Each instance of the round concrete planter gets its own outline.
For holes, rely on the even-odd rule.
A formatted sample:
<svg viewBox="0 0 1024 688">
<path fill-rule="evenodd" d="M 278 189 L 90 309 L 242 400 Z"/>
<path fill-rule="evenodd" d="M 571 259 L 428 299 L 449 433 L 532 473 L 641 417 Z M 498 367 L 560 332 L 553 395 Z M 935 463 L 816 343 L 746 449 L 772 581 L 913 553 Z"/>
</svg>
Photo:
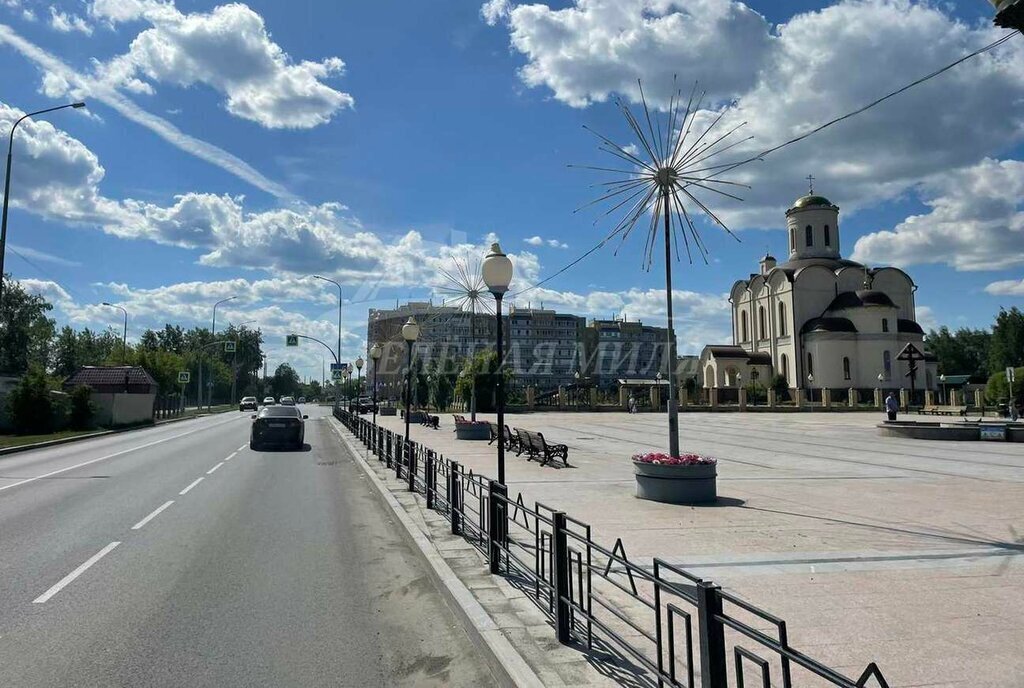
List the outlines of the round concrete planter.
<svg viewBox="0 0 1024 688">
<path fill-rule="evenodd" d="M 460 423 L 456 425 L 456 439 L 461 440 L 490 440 L 490 432 L 488 424 L 484 423 Z"/>
<path fill-rule="evenodd" d="M 648 500 L 674 504 L 695 504 L 710 503 L 717 500 L 717 465 L 711 464 L 685 465 L 681 466 L 638 462 L 633 461 L 636 481 L 636 497 Z"/>
</svg>

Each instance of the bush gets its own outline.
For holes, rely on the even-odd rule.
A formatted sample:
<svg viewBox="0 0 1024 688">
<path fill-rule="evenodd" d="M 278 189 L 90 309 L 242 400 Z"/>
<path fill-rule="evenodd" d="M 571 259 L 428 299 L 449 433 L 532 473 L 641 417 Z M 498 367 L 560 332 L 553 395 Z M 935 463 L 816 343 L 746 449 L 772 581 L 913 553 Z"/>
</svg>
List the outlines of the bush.
<svg viewBox="0 0 1024 688">
<path fill-rule="evenodd" d="M 782 400 L 788 398 L 789 383 L 784 375 L 776 375 L 772 380 L 770 387 L 775 391 L 777 400 Z"/>
<path fill-rule="evenodd" d="M 991 376 L 987 382 L 986 391 L 986 397 L 989 403 L 995 404 L 1000 403 L 1006 403 L 1009 399 L 1009 384 L 1006 378 L 1005 372 L 1001 371 Z M 1024 368 L 1015 368 L 1015 373 L 1014 377 L 1018 381 L 1013 384 L 1013 391 L 1015 400 L 1019 407 L 1024 397 Z"/>
<path fill-rule="evenodd" d="M 51 431 L 53 426 L 53 406 L 49 391 L 49 384 L 45 373 L 39 368 L 31 368 L 8 395 L 8 411 L 14 431 L 18 434 L 45 434 Z"/>
<path fill-rule="evenodd" d="M 70 394 L 70 401 L 71 405 L 69 422 L 72 429 L 86 429 L 90 427 L 94 413 L 94 406 L 91 401 L 91 389 L 87 386 L 78 384 Z"/>
<path fill-rule="evenodd" d="M 762 404 L 767 403 L 767 388 L 763 385 L 757 382 L 751 382 L 746 386 L 747 398 L 748 403 L 753 404 Z"/>
</svg>

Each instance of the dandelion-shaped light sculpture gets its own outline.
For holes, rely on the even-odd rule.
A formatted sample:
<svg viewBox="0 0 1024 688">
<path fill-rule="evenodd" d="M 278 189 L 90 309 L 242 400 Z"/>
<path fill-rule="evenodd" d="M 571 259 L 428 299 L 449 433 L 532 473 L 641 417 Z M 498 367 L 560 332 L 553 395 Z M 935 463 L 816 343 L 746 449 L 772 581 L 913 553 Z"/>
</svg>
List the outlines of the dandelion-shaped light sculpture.
<svg viewBox="0 0 1024 688">
<path fill-rule="evenodd" d="M 751 139 L 733 136 L 746 122 L 720 133 L 714 131 L 728 110 L 723 110 L 700 132 L 695 131 L 695 122 L 705 95 L 694 86 L 684 110 L 682 92 L 674 88 L 669 103 L 664 130 L 658 112 L 651 114 L 641 85 L 638 81 L 643 113 L 643 123 L 620 99 L 616 102 L 638 144 L 623 147 L 590 128 L 584 127 L 600 139 L 599 150 L 615 156 L 628 169 L 579 165 L 573 167 L 624 174 L 623 178 L 599 184 L 604 190 L 601 196 L 575 211 L 600 203 L 612 205 L 598 220 L 620 210 L 624 213 L 602 244 L 618 236 L 623 243 L 638 225 L 647 228 L 643 260 L 645 269 L 650 269 L 662 224 L 665 256 L 668 377 L 669 448 L 671 456 L 679 456 L 677 393 L 671 263 L 673 251 L 679 260 L 677 233 L 681 235 L 687 256 L 691 263 L 694 251 L 707 263 L 707 249 L 693 221 L 694 207 L 735 238 L 727 226 L 697 195 L 709 192 L 735 200 L 743 199 L 722 189 L 749 186 L 720 178 L 728 172 L 752 160 L 720 164 L 717 156 Z"/>
<path fill-rule="evenodd" d="M 475 344 L 477 313 L 494 315 L 493 301 L 482 278 L 481 264 L 479 260 L 461 260 L 453 255 L 453 268 L 449 270 L 442 268 L 438 269 L 446 281 L 434 290 L 444 298 L 443 307 L 427 318 L 428 324 L 446 325 L 456 318 L 462 319 L 468 313 L 470 321 L 470 338 L 471 346 Z M 470 410 L 471 420 L 476 421 L 476 387 L 475 382 L 471 386 Z"/>
</svg>

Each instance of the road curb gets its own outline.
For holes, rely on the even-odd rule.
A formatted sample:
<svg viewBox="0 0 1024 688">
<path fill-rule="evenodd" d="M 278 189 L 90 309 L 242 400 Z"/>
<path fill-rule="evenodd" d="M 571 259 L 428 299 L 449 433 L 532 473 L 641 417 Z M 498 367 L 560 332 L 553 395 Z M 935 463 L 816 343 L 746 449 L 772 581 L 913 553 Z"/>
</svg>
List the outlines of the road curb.
<svg viewBox="0 0 1024 688">
<path fill-rule="evenodd" d="M 380 498 L 393 513 L 401 525 L 400 532 L 404 539 L 422 554 L 428 565 L 427 570 L 437 587 L 444 595 L 450 608 L 459 616 L 467 633 L 484 656 L 495 677 L 501 685 L 513 688 L 543 688 L 544 684 L 507 638 L 469 589 L 453 571 L 427 535 L 417 525 L 361 454 L 365 450 L 346 434 L 347 430 L 332 415 L 328 417 L 341 442 L 350 450 L 361 470 L 366 474 Z"/>
<path fill-rule="evenodd" d="M 5 448 L 0 449 L 0 457 L 12 454 L 38 449 L 42 449 L 105 436 L 124 433 L 163 426 L 163 425 L 229 412 L 224 411 L 216 413 L 200 414 L 191 416 L 157 421 L 152 424 L 140 425 L 123 428 L 104 430 L 76 436 Z"/>
</svg>

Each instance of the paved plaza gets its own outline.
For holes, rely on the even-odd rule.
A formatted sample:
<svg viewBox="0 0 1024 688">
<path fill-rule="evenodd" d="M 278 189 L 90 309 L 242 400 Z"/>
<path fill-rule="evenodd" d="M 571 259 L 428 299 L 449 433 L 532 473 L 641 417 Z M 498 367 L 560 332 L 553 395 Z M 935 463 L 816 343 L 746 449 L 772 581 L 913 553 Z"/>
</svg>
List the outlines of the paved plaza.
<svg viewBox="0 0 1024 688">
<path fill-rule="evenodd" d="M 571 468 L 544 467 L 509 452 L 506 469 L 511 490 L 563 510 L 594 527 L 595 540 L 610 545 L 621 536 L 629 558 L 645 564 L 655 555 L 689 569 L 789 621 L 790 644 L 855 678 L 869 661 L 877 661 L 892 686 L 1024 687 L 1024 444 L 931 442 L 879 437 L 877 413 L 687 413 L 680 418 L 682 449 L 718 457 L 720 505 L 709 507 L 672 506 L 635 499 L 630 455 L 639 451 L 664 450 L 667 443 L 665 416 L 650 414 L 545 412 L 507 417 L 507 424 L 543 432 L 548 441 L 568 444 Z M 451 415 L 442 415 L 439 431 L 413 425 L 412 437 L 481 474 L 495 475 L 495 447 L 484 442 L 455 441 Z M 402 433 L 401 419 L 377 417 L 380 424 Z"/>
</svg>

